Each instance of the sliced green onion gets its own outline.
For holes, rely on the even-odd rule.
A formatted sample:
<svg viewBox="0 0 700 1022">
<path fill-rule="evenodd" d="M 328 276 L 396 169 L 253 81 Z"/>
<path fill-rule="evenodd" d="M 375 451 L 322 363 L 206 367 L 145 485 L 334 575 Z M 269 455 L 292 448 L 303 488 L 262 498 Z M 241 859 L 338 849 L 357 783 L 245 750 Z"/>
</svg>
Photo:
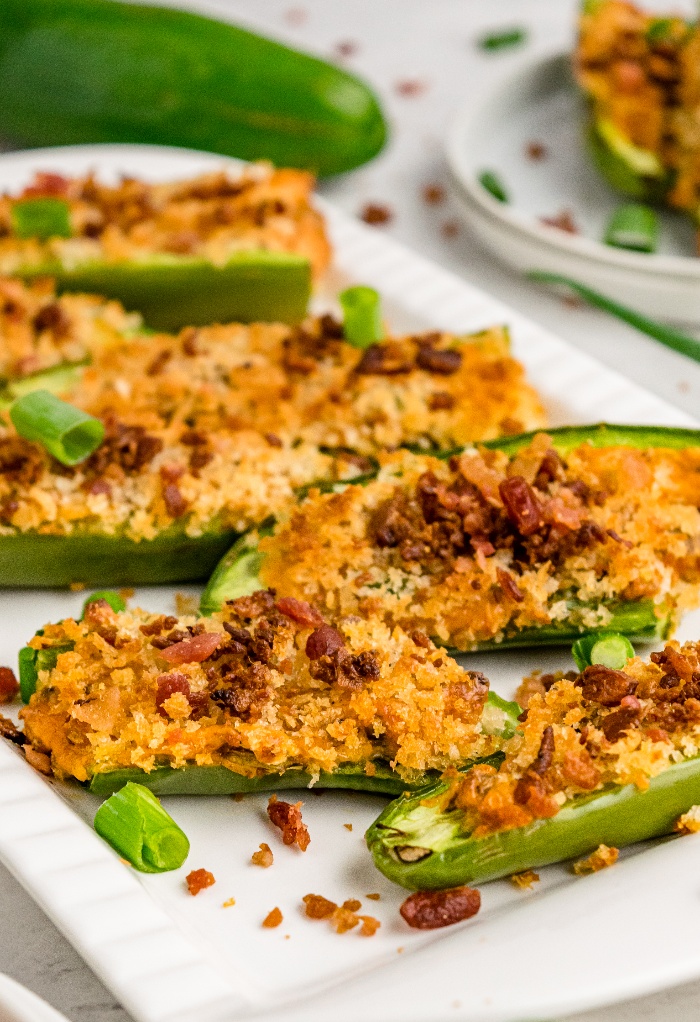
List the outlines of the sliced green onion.
<svg viewBox="0 0 700 1022">
<path fill-rule="evenodd" d="M 484 733 L 488 735 L 496 735 L 504 739 L 508 739 L 514 736 L 518 728 L 518 718 L 523 710 L 517 702 L 506 700 L 490 689 L 482 713 L 481 722 Z"/>
<path fill-rule="evenodd" d="M 344 336 L 346 341 L 357 348 L 366 348 L 384 338 L 384 331 L 381 316 L 381 299 L 377 291 L 367 286 L 353 286 L 340 293 L 339 299 L 344 315 Z"/>
<path fill-rule="evenodd" d="M 591 305 L 616 317 L 670 348 L 700 363 L 700 341 L 673 328 L 653 320 L 565 276 L 543 271 L 531 271 L 526 275 L 530 279 L 537 282 L 568 287 Z"/>
<path fill-rule="evenodd" d="M 500 178 L 493 171 L 485 171 L 480 174 L 478 179 L 483 188 L 487 191 L 497 200 L 503 203 L 509 202 L 509 196 Z"/>
<path fill-rule="evenodd" d="M 632 645 L 627 637 L 617 633 L 594 633 L 578 639 L 572 646 L 572 656 L 580 672 L 595 663 L 616 670 L 622 669 L 630 658 L 634 657 L 635 653 Z"/>
<path fill-rule="evenodd" d="M 37 390 L 25 395 L 14 402 L 10 409 L 10 416 L 18 434 L 28 440 L 41 443 L 49 453 L 64 465 L 73 466 L 85 460 L 102 442 L 104 435 L 104 425 L 100 420 L 61 400 L 46 390 Z"/>
<path fill-rule="evenodd" d="M 46 240 L 52 237 L 60 237 L 67 238 L 71 236 L 70 211 L 68 203 L 58 198 L 44 197 L 17 201 L 13 204 L 11 214 L 13 230 L 16 235 L 21 238 L 28 238 L 35 237 L 41 240 Z"/>
<path fill-rule="evenodd" d="M 653 20 L 646 32 L 646 40 L 650 45 L 664 40 L 671 37 L 671 32 L 673 25 L 673 20 L 669 18 L 662 18 Z"/>
<path fill-rule="evenodd" d="M 639 203 L 630 203 L 619 207 L 612 215 L 605 232 L 604 241 L 607 245 L 620 248 L 649 253 L 654 252 L 656 248 L 658 235 L 658 218 L 654 210 L 647 206 Z"/>
<path fill-rule="evenodd" d="M 128 781 L 125 786 L 105 801 L 97 811 L 94 821 L 95 831 L 124 858 L 140 871 L 150 873 L 170 871 L 179 868 L 187 858 L 190 846 L 188 838 L 164 809 L 157 798 L 145 786 Z"/>
<path fill-rule="evenodd" d="M 39 672 L 53 670 L 61 653 L 68 652 L 74 648 L 74 644 L 69 642 L 37 650 L 31 647 L 25 647 L 21 649 L 18 655 L 20 694 L 23 702 L 28 703 L 36 688 Z"/>
<path fill-rule="evenodd" d="M 496 51 L 513 47 L 524 43 L 527 38 L 527 31 L 523 28 L 514 27 L 499 32 L 489 33 L 483 36 L 478 39 L 478 45 L 480 49 L 488 51 Z"/>
<path fill-rule="evenodd" d="M 117 592 L 112 590 L 107 590 L 103 591 L 98 591 L 94 593 L 85 600 L 83 607 L 82 617 L 84 617 L 88 607 L 92 603 L 101 600 L 105 600 L 114 612 L 118 613 L 126 610 L 126 602 L 122 596 Z"/>
</svg>

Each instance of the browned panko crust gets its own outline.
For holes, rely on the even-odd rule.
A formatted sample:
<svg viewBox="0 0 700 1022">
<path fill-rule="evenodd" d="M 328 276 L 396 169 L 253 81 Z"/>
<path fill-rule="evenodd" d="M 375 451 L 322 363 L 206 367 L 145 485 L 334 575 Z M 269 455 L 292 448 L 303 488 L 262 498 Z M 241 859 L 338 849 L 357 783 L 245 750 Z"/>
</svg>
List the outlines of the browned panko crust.
<svg viewBox="0 0 700 1022">
<path fill-rule="evenodd" d="M 484 764 L 475 766 L 462 778 L 454 776 L 445 802 L 463 810 L 463 828 L 477 837 L 524 826 L 535 820 L 553 817 L 575 797 L 603 789 L 607 785 L 634 785 L 644 791 L 652 779 L 681 759 L 700 755 L 700 643 L 669 643 L 646 663 L 634 657 L 621 672 L 595 664 L 573 679 L 555 680 L 545 693 L 532 694 L 518 733 L 506 745 L 506 757 L 499 769 Z M 617 859 L 617 849 L 602 849 L 578 868 L 582 873 L 611 864 Z M 693 830 L 695 815 L 692 811 L 679 821 L 679 830 Z"/>
<path fill-rule="evenodd" d="M 521 629 L 536 628 L 565 620 L 587 629 L 604 629 L 610 618 L 606 601 L 650 599 L 673 617 L 698 604 L 700 573 L 700 450 L 640 450 L 623 447 L 596 449 L 585 443 L 563 459 L 553 451 L 547 434 L 540 434 L 513 459 L 501 453 L 476 448 L 449 462 L 403 453 L 383 457 L 378 480 L 326 496 L 314 491 L 259 546 L 266 556 L 259 577 L 282 595 L 297 593 L 328 614 L 372 616 L 417 635 L 436 637 L 448 646 L 466 649 L 481 641 L 502 639 Z"/>
<path fill-rule="evenodd" d="M 86 780 L 96 773 L 134 765 L 148 772 L 157 766 L 220 765 L 251 777 L 301 766 L 313 775 L 346 764 L 365 764 L 369 772 L 375 760 L 389 761 L 406 778 L 494 751 L 496 740 L 481 733 L 480 719 L 487 690 L 481 678 L 465 670 L 434 646 L 418 648 L 410 637 L 377 621 L 349 620 L 336 624 L 342 645 L 320 672 L 305 650 L 315 630 L 278 611 L 271 593 L 263 592 L 231 602 L 210 618 L 168 618 L 135 610 L 116 615 L 104 601 L 91 604 L 83 622 L 70 619 L 47 627 L 31 643 L 36 648 L 63 642 L 75 642 L 74 650 L 61 654 L 53 671 L 40 673 L 37 691 L 22 712 L 27 735 L 36 751 L 49 754 L 55 775 Z"/>
<path fill-rule="evenodd" d="M 91 176 L 70 179 L 54 174 L 37 174 L 34 182 L 24 190 L 23 197 L 54 196 L 69 202 L 72 238 L 20 239 L 13 235 L 11 212 L 13 197 L 0 196 L 0 272 L 8 274 L 55 259 L 71 264 L 94 259 L 112 262 L 143 258 L 159 253 L 204 257 L 221 266 L 238 251 L 261 249 L 298 254 L 309 258 L 316 278 L 322 274 L 329 262 L 331 251 L 322 216 L 310 203 L 315 178 L 306 172 L 257 164 L 234 176 L 221 169 L 190 179 L 157 185 L 134 179 L 124 179 L 115 186 L 104 185 Z"/>
</svg>

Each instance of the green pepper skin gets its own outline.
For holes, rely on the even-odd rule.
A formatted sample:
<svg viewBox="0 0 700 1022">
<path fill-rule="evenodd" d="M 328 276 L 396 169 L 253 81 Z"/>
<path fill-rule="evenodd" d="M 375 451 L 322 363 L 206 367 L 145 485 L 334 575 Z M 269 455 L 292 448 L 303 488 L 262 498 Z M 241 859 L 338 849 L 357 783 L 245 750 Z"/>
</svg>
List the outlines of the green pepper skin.
<svg viewBox="0 0 700 1022">
<path fill-rule="evenodd" d="M 597 793 L 575 798 L 550 819 L 537 820 L 527 826 L 475 839 L 460 830 L 461 810 L 442 812 L 420 804 L 422 800 L 438 795 L 448 787 L 440 782 L 390 804 L 367 831 L 366 840 L 378 869 L 391 880 L 408 889 L 438 889 L 484 882 L 588 854 L 601 844 L 617 848 L 671 833 L 677 818 L 700 801 L 700 756 L 671 766 L 651 781 L 647 790 L 643 792 L 634 785 L 612 786 Z M 398 846 L 430 849 L 430 854 L 415 862 L 401 862 L 393 848 Z"/>
<path fill-rule="evenodd" d="M 644 450 L 656 448 L 683 449 L 700 446 L 700 429 L 677 427 L 626 425 L 599 423 L 593 425 L 569 426 L 552 429 L 542 429 L 514 436 L 487 441 L 480 445 L 493 450 L 500 450 L 511 456 L 528 446 L 537 434 L 545 433 L 552 438 L 552 446 L 559 454 L 566 455 L 585 442 L 596 448 L 623 446 Z M 439 456 L 445 459 L 455 452 Z"/>
<path fill-rule="evenodd" d="M 672 182 L 672 176 L 667 173 L 660 176 L 651 176 L 642 174 L 625 158 L 623 153 L 615 150 L 609 143 L 604 134 L 593 120 L 586 130 L 586 143 L 588 151 L 598 171 L 615 191 L 642 202 L 651 203 L 663 202 Z"/>
<path fill-rule="evenodd" d="M 55 279 L 58 291 L 93 293 L 118 300 L 128 309 L 140 312 L 148 326 L 155 330 L 176 331 L 186 325 L 204 325 L 216 322 L 247 322 L 256 321 L 296 323 L 304 318 L 311 292 L 311 268 L 309 260 L 298 255 L 261 250 L 239 252 L 220 268 L 201 258 L 161 255 L 137 262 L 88 262 L 67 268 L 56 262 L 41 264 L 17 270 L 16 275 L 26 280 L 49 276 Z"/>
<path fill-rule="evenodd" d="M 0 588 L 66 587 L 73 583 L 83 583 L 87 585 L 140 586 L 203 580 L 207 576 L 238 534 L 230 531 L 218 531 L 195 537 L 186 536 L 181 529 L 172 527 L 152 540 L 135 541 L 122 536 L 112 536 L 78 531 L 68 536 L 43 535 L 31 532 L 0 537 Z"/>
<path fill-rule="evenodd" d="M 376 98 L 363 82 L 339 68 L 234 26 L 175 9 L 97 0 L 2 0 L 0 7 L 0 103 L 2 131 L 33 146 L 109 142 L 155 143 L 211 151 L 248 159 L 268 159 L 281 166 L 305 167 L 323 176 L 348 171 L 378 154 L 386 139 L 386 125 Z"/>
</svg>

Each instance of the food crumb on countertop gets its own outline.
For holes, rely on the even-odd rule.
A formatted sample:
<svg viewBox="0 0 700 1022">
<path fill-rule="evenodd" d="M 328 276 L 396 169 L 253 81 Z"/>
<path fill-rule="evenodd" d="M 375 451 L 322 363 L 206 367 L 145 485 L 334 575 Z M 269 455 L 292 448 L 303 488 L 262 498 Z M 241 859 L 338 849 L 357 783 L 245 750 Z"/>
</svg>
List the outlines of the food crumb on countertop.
<svg viewBox="0 0 700 1022">
<path fill-rule="evenodd" d="M 573 866 L 573 872 L 577 875 L 587 875 L 596 872 L 613 865 L 617 862 L 619 854 L 619 849 L 601 844 L 591 855 L 584 859 L 576 861 Z"/>
<path fill-rule="evenodd" d="M 215 878 L 212 873 L 202 868 L 190 872 L 186 877 L 186 883 L 190 894 L 194 896 L 215 883 Z"/>
</svg>

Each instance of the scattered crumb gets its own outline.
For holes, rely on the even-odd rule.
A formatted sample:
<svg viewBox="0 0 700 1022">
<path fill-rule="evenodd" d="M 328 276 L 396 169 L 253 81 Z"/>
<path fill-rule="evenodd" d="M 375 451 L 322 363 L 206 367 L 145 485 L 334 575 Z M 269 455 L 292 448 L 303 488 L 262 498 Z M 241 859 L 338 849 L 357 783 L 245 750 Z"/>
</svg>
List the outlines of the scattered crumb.
<svg viewBox="0 0 700 1022">
<path fill-rule="evenodd" d="M 233 800 L 238 803 L 242 802 L 246 796 L 242 793 L 237 793 L 233 795 L 232 796 Z"/>
<path fill-rule="evenodd" d="M 285 20 L 291 25 L 300 25 L 305 23 L 308 18 L 308 12 L 303 8 L 299 7 L 295 7 L 287 10 L 284 14 Z"/>
<path fill-rule="evenodd" d="M 619 855 L 619 851 L 616 847 L 611 847 L 601 844 L 592 854 L 585 859 L 576 861 L 573 866 L 573 872 L 577 875 L 585 875 L 596 872 L 613 865 L 616 863 Z"/>
<path fill-rule="evenodd" d="M 352 832 L 354 826 L 350 823 L 346 823 L 342 826 L 344 826 L 344 828 L 350 832 Z"/>
<path fill-rule="evenodd" d="M 397 948 L 397 953 L 403 953 L 404 949 L 404 947 L 402 946 Z"/>
<path fill-rule="evenodd" d="M 539 875 L 531 870 L 527 870 L 523 872 L 511 875 L 509 879 L 516 888 L 526 890 L 531 889 L 534 884 L 539 882 L 540 878 Z"/>
<path fill-rule="evenodd" d="M 272 795 L 268 803 L 267 812 L 272 824 L 281 830 L 283 843 L 287 845 L 296 845 L 302 851 L 306 851 L 310 841 L 310 836 L 307 829 L 302 820 L 301 810 L 302 802 L 293 804 L 277 800 L 276 795 Z"/>
<path fill-rule="evenodd" d="M 199 606 L 199 602 L 197 597 L 179 592 L 176 592 L 174 598 L 176 612 L 178 616 L 182 616 L 197 615 Z"/>
<path fill-rule="evenodd" d="M 233 896 L 222 903 L 222 907 L 225 908 L 232 907 L 236 904 L 236 900 Z"/>
<path fill-rule="evenodd" d="M 422 199 L 429 205 L 437 205 L 441 203 L 445 200 L 446 194 L 445 188 L 442 185 L 434 183 L 430 183 L 425 185 L 422 190 Z"/>
<path fill-rule="evenodd" d="M 579 296 L 572 294 L 566 294 L 562 300 L 564 305 L 573 309 L 582 309 L 586 303 Z"/>
<path fill-rule="evenodd" d="M 460 225 L 458 221 L 453 219 L 443 222 L 441 226 L 441 233 L 444 238 L 449 240 L 457 237 L 460 231 Z"/>
<path fill-rule="evenodd" d="M 215 883 L 215 878 L 212 873 L 204 869 L 198 869 L 190 872 L 186 877 L 186 883 L 190 894 L 194 896 Z"/>
<path fill-rule="evenodd" d="M 118 590 L 120 597 L 125 601 L 127 601 L 135 596 L 135 589 L 132 587 L 123 587 Z"/>
<path fill-rule="evenodd" d="M 334 53 L 338 58 L 345 59 L 355 56 L 359 49 L 359 45 L 356 41 L 348 40 L 344 40 L 337 43 L 333 48 Z"/>
<path fill-rule="evenodd" d="M 422 80 L 404 80 L 400 81 L 395 84 L 395 89 L 398 94 L 405 98 L 413 98 L 425 92 L 427 88 L 427 83 Z"/>
<path fill-rule="evenodd" d="M 131 867 L 132 865 L 129 861 L 125 859 L 120 857 L 119 860 L 122 864 Z"/>
<path fill-rule="evenodd" d="M 375 901 L 379 901 L 381 897 L 382 896 L 378 893 L 372 893 L 364 895 L 367 899 Z"/>
<path fill-rule="evenodd" d="M 254 852 L 251 857 L 251 862 L 254 864 L 263 868 L 268 868 L 274 863 L 274 857 L 272 851 L 267 843 L 261 843 L 258 851 Z"/>
<path fill-rule="evenodd" d="M 553 227 L 570 234 L 578 234 L 579 230 L 574 220 L 571 210 L 564 209 L 554 216 L 548 217 L 543 216 L 539 218 L 540 222 L 545 225 Z"/>
<path fill-rule="evenodd" d="M 688 393 L 690 390 L 690 384 L 686 380 L 678 382 L 678 388 L 679 392 L 684 393 Z"/>
<path fill-rule="evenodd" d="M 681 834 L 688 834 L 700 832 L 700 806 L 694 804 L 687 812 L 680 816 L 674 825 L 674 830 Z"/>
<path fill-rule="evenodd" d="M 362 924 L 359 931 L 360 936 L 373 936 L 382 924 L 373 917 L 356 914 L 362 903 L 357 899 L 348 899 L 340 906 L 320 895 L 309 894 L 303 897 L 305 915 L 311 919 L 327 919 L 337 933 L 342 934 L 347 932 Z"/>
<path fill-rule="evenodd" d="M 526 144 L 525 150 L 525 154 L 528 159 L 537 162 L 546 159 L 548 155 L 547 147 L 542 143 L 538 141 L 533 141 Z"/>
<path fill-rule="evenodd" d="M 80 592 L 86 590 L 86 584 L 81 582 L 72 582 L 69 586 L 70 592 Z"/>
<path fill-rule="evenodd" d="M 283 936 L 285 940 L 289 940 L 290 938 L 290 934 L 287 934 Z"/>
<path fill-rule="evenodd" d="M 366 223 L 370 225 L 385 225 L 389 223 L 393 220 L 393 213 L 389 207 L 378 203 L 367 202 L 360 212 L 360 218 Z"/>
<path fill-rule="evenodd" d="M 36 770 L 44 775 L 51 776 L 52 772 L 50 758 L 45 754 L 37 751 L 28 745 L 23 746 L 27 762 Z"/>
<path fill-rule="evenodd" d="M 283 915 L 281 911 L 278 907 L 274 907 L 268 914 L 262 922 L 262 926 L 266 928 L 276 928 L 283 922 Z"/>
</svg>

